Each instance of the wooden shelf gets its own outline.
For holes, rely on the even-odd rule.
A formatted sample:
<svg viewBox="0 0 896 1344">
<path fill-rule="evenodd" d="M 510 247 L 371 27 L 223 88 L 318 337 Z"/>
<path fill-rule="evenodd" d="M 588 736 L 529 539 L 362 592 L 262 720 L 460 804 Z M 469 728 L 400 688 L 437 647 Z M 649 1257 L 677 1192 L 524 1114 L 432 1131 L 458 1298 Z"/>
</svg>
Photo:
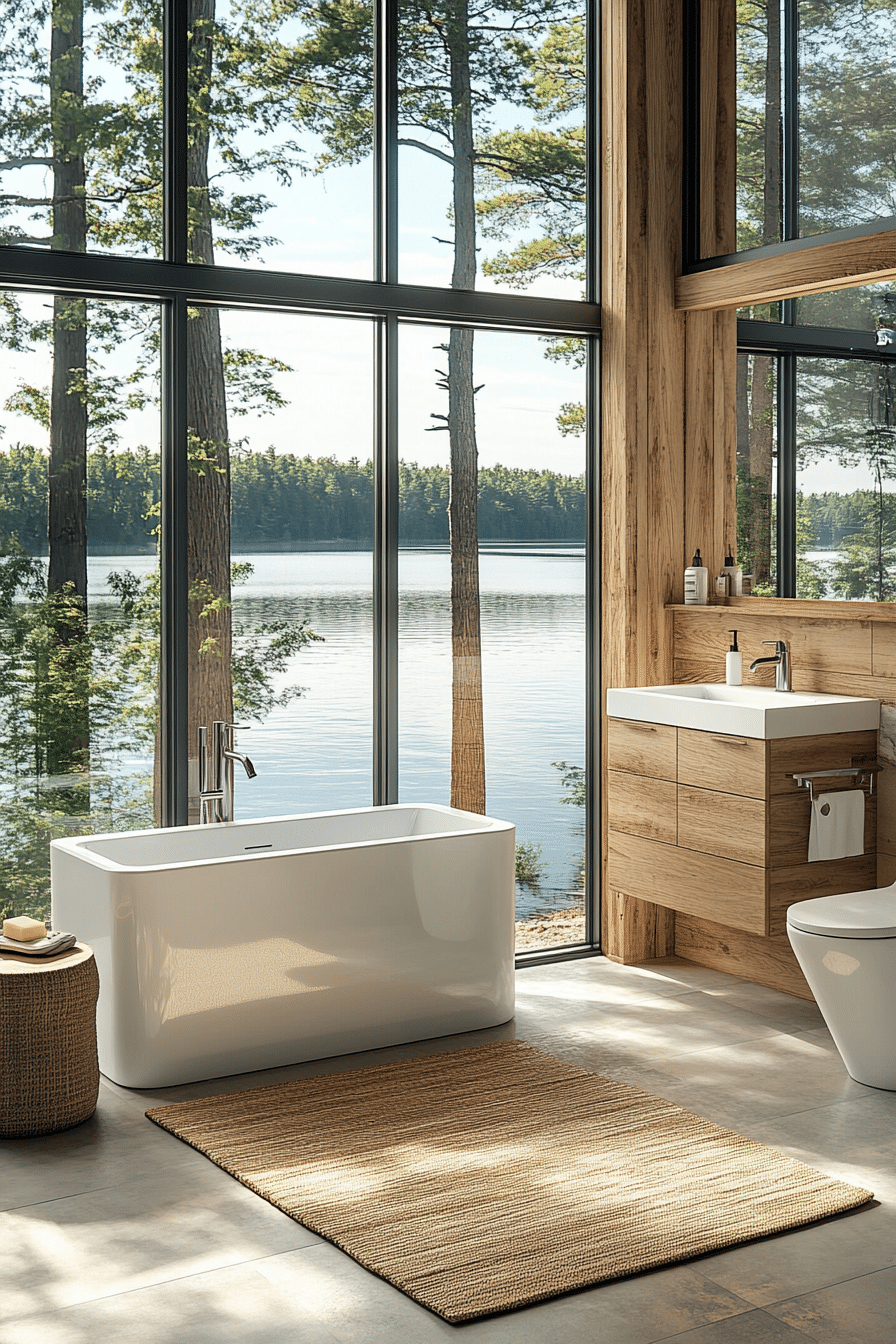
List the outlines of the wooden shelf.
<svg viewBox="0 0 896 1344">
<path fill-rule="evenodd" d="M 736 609 L 748 614 L 783 617 L 798 617 L 805 619 L 868 622 L 890 622 L 896 624 L 896 603 L 882 602 L 858 602 L 842 600 L 813 600 L 746 596 L 717 599 L 703 605 L 672 603 L 665 604 L 665 610 L 696 613 L 712 610 Z"/>
</svg>

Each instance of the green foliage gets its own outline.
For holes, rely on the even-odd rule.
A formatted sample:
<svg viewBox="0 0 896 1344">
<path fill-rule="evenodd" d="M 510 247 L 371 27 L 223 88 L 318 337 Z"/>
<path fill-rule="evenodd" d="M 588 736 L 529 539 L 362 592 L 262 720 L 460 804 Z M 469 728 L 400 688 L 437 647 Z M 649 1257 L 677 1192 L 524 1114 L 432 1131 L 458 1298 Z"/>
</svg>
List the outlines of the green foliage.
<svg viewBox="0 0 896 1344">
<path fill-rule="evenodd" d="M 82 603 L 69 586 L 48 594 L 43 564 L 8 542 L 0 559 L 0 754 L 5 766 L 0 804 L 0 911 L 46 917 L 49 897 L 49 840 L 68 833 L 144 826 L 152 822 L 150 793 L 144 778 L 123 776 L 119 763 L 124 755 L 152 748 L 154 685 L 141 687 L 140 669 L 145 658 L 144 641 L 125 606 L 111 618 L 85 622 Z M 82 736 L 85 707 L 89 707 L 89 742 Z M 64 761 L 62 775 L 56 761 Z"/>
<path fill-rule="evenodd" d="M 232 539 L 235 549 L 246 551 L 324 541 L 348 541 L 372 544 L 373 464 L 277 453 L 272 448 L 263 453 L 236 452 L 231 460 Z M 479 535 L 490 540 L 585 540 L 585 494 L 583 477 L 499 465 L 479 469 Z M 88 459 L 88 530 L 92 546 L 119 553 L 155 550 L 155 514 L 159 493 L 159 456 L 144 448 L 129 452 L 94 452 Z M 18 536 L 26 553 L 36 555 L 46 552 L 47 458 L 32 446 L 16 445 L 0 453 L 0 535 Z M 448 542 L 447 513 L 450 473 L 448 468 L 399 464 L 400 525 L 402 542 Z M 193 471 L 217 470 L 217 456 L 207 445 L 191 444 L 190 460 Z"/>
<path fill-rule="evenodd" d="M 548 863 L 541 858 L 542 846 L 520 841 L 515 848 L 515 877 L 517 882 L 533 890 L 538 890 L 541 876 Z"/>
<path fill-rule="evenodd" d="M 561 779 L 563 787 L 571 791 L 560 799 L 561 803 L 576 806 L 586 806 L 586 784 L 584 768 L 564 761 L 550 763 L 561 772 Z"/>
<path fill-rule="evenodd" d="M 896 215 L 896 163 L 893 152 L 893 51 L 896 38 L 896 3 L 892 0 L 801 0 L 799 7 L 799 228 L 802 236 Z M 778 123 L 781 115 L 782 47 L 779 0 L 737 0 L 738 43 L 738 249 L 778 241 L 781 223 L 781 168 Z M 775 317 L 771 312 L 754 310 L 753 317 Z"/>
</svg>

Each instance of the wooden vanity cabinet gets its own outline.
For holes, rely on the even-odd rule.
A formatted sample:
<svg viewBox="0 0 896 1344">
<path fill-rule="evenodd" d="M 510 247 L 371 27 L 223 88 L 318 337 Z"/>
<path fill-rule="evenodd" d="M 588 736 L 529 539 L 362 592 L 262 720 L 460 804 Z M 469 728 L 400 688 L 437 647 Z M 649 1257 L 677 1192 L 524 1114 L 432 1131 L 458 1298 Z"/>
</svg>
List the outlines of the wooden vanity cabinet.
<svg viewBox="0 0 896 1344">
<path fill-rule="evenodd" d="M 766 741 L 629 720 L 608 719 L 608 882 L 612 889 L 639 899 L 757 935 L 784 934 L 787 907 L 795 901 L 876 886 L 876 795 L 866 789 L 864 854 L 844 859 L 808 863 L 808 843 L 811 805 L 808 790 L 795 784 L 793 773 L 877 764 L 876 730 Z M 815 784 L 816 794 L 851 786 L 835 778 Z"/>
</svg>

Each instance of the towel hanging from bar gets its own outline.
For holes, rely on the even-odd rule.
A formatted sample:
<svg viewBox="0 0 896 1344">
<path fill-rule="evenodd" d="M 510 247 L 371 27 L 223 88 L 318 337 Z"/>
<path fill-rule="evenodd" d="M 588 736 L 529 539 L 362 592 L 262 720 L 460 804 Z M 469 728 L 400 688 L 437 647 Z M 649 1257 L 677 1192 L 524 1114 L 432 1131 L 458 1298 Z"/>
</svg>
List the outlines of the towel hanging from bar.
<svg viewBox="0 0 896 1344">
<path fill-rule="evenodd" d="M 815 862 L 859 855 L 864 852 L 864 827 L 865 795 L 861 788 L 837 792 L 830 792 L 813 797 L 809 835 L 808 862 Z"/>
</svg>

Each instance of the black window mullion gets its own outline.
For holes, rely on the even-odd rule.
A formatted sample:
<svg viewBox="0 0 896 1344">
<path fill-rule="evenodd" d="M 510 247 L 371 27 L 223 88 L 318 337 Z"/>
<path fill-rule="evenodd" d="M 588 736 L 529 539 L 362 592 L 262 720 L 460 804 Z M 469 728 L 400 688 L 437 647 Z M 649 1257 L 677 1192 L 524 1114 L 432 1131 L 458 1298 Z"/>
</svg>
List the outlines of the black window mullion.
<svg viewBox="0 0 896 1344">
<path fill-rule="evenodd" d="M 375 278 L 381 282 L 396 285 L 398 268 L 397 182 L 398 88 L 398 0 L 375 0 L 374 12 L 375 91 L 374 162 L 374 182 Z"/>
<path fill-rule="evenodd" d="M 376 322 L 376 387 L 374 479 L 373 628 L 373 703 L 373 804 L 377 806 L 398 802 L 398 448 L 397 437 L 398 373 L 398 322 L 392 315 Z"/>
<path fill-rule="evenodd" d="M 586 163 L 585 186 L 585 232 L 586 238 L 585 297 L 588 302 L 595 303 L 599 301 L 601 279 L 600 270 L 600 169 L 601 159 L 600 148 L 601 140 L 599 84 L 595 79 L 586 83 Z M 601 55 L 600 28 L 600 0 L 586 0 L 586 70 L 599 70 Z"/>
<path fill-rule="evenodd" d="M 159 721 L 161 784 L 160 821 L 163 827 L 188 823 L 188 669 L 187 646 L 188 629 L 187 578 L 187 394 L 187 299 L 180 297 L 162 306 L 161 375 L 162 422 L 161 427 L 160 633 Z"/>
<path fill-rule="evenodd" d="M 778 358 L 777 435 L 777 591 L 779 597 L 795 597 L 797 590 L 796 555 L 796 440 L 797 436 L 796 391 L 797 355 L 783 354 Z"/>
</svg>

